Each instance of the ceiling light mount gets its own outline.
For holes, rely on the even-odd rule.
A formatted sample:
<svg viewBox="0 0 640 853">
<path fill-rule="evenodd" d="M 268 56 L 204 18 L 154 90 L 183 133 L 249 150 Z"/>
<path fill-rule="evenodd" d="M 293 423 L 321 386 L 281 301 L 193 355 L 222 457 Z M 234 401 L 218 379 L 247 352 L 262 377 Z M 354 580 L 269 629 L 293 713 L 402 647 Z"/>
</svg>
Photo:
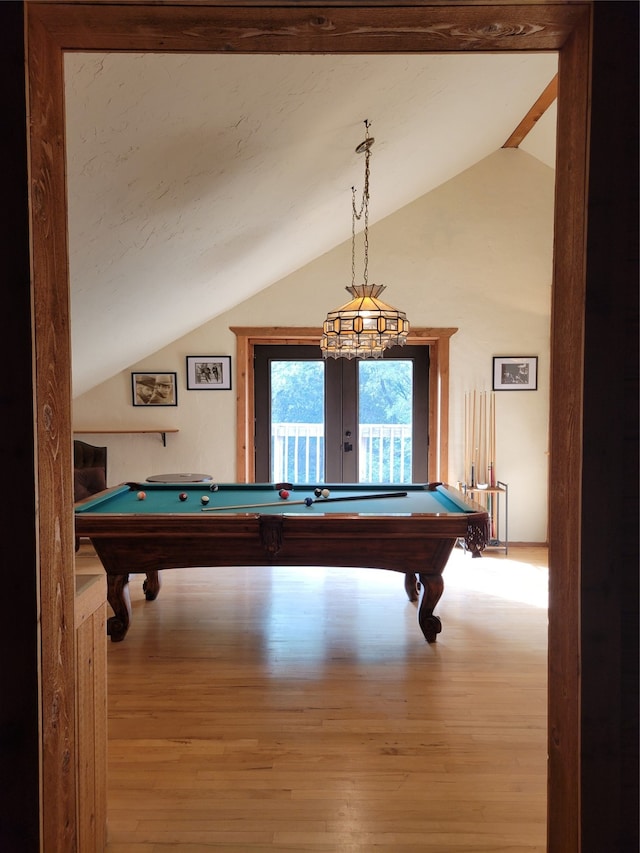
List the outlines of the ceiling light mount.
<svg viewBox="0 0 640 853">
<path fill-rule="evenodd" d="M 356 204 L 356 189 L 352 186 L 352 282 L 346 289 L 353 296 L 352 300 L 334 311 L 329 312 L 323 326 L 323 333 L 320 345 L 324 358 L 380 358 L 385 350 L 392 346 L 405 344 L 409 331 L 409 324 L 405 313 L 388 305 L 378 298 L 386 286 L 368 283 L 368 261 L 369 185 L 371 149 L 375 140 L 369 134 L 369 121 L 365 119 L 366 137 L 356 148 L 356 153 L 365 153 L 365 178 L 362 198 L 359 209 Z M 355 285 L 356 223 L 359 219 L 364 219 L 364 249 L 363 284 Z"/>
</svg>

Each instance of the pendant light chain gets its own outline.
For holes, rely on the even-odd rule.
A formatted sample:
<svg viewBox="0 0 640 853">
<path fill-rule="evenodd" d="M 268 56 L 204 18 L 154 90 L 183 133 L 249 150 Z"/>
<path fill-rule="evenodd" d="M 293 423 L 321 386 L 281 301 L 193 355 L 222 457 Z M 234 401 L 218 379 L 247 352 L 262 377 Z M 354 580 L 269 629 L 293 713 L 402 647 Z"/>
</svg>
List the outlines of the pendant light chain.
<svg viewBox="0 0 640 853">
<path fill-rule="evenodd" d="M 352 285 L 355 285 L 355 264 L 356 222 L 361 220 L 364 213 L 364 250 L 363 283 L 368 285 L 368 250 L 369 246 L 368 235 L 369 213 L 369 185 L 371 148 L 375 140 L 369 136 L 370 121 L 365 120 L 366 135 L 364 140 L 356 149 L 357 153 L 365 152 L 365 178 L 362 198 L 359 211 L 356 206 L 356 190 L 352 185 Z"/>
</svg>

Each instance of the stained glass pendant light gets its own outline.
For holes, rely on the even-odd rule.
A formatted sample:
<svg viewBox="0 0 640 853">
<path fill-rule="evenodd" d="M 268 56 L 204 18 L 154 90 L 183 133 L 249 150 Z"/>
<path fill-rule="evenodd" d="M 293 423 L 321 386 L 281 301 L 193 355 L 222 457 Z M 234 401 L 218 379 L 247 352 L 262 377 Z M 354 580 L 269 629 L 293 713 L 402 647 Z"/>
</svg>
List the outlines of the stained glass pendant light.
<svg viewBox="0 0 640 853">
<path fill-rule="evenodd" d="M 324 358 L 380 358 L 385 350 L 392 346 L 405 344 L 409 331 L 409 324 L 405 313 L 386 304 L 379 297 L 386 286 L 368 283 L 368 260 L 369 182 L 371 149 L 375 139 L 369 135 L 369 120 L 365 121 L 366 136 L 356 149 L 356 153 L 365 153 L 365 178 L 362 198 L 359 210 L 356 205 L 356 191 L 352 186 L 352 284 L 346 288 L 353 298 L 335 311 L 330 311 L 323 325 L 323 333 L 320 344 Z M 355 285 L 356 221 L 364 220 L 364 251 L 363 284 Z"/>
</svg>

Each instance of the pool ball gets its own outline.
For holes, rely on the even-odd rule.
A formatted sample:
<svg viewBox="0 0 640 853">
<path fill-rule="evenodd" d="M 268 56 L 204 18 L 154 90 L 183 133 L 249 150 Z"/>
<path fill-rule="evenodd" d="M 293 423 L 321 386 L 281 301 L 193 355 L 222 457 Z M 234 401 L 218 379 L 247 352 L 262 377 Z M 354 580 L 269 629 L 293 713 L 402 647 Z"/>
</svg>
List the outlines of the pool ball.
<svg viewBox="0 0 640 853">
<path fill-rule="evenodd" d="M 187 493 L 184 492 L 179 494 L 179 500 L 183 502 L 187 500 L 188 498 L 188 497 Z"/>
<path fill-rule="evenodd" d="M 137 494 L 137 499 L 141 501 L 146 499 L 146 493 L 143 491 L 139 491 Z"/>
<path fill-rule="evenodd" d="M 330 494 L 330 490 L 325 488 L 324 490 L 323 488 L 321 494 L 323 498 L 328 498 Z"/>
<path fill-rule="evenodd" d="M 307 507 L 309 507 L 313 505 L 314 501 L 312 498 L 308 497 L 306 498 L 305 498 L 304 502 Z"/>
<path fill-rule="evenodd" d="M 209 496 L 205 495 L 204 495 L 202 496 L 201 497 L 201 503 L 204 505 L 208 504 L 210 499 L 209 500 Z"/>
<path fill-rule="evenodd" d="M 219 488 L 220 487 L 216 484 L 213 484 L 213 483 L 209 486 L 209 490 L 213 492 L 217 492 Z"/>
<path fill-rule="evenodd" d="M 322 489 L 318 488 L 316 488 L 315 487 L 314 492 L 315 497 L 320 497 L 322 494 Z"/>
<path fill-rule="evenodd" d="M 288 499 L 290 495 L 289 491 L 285 489 L 280 489 L 279 494 L 280 498 L 284 500 Z"/>
</svg>

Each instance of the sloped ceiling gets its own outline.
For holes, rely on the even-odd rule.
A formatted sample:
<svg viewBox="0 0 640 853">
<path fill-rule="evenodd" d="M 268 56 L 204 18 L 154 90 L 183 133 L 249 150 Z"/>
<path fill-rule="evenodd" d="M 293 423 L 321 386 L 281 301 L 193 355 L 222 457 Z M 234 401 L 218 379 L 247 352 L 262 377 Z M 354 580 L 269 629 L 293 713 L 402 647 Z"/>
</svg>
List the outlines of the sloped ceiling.
<svg viewBox="0 0 640 853">
<path fill-rule="evenodd" d="M 72 336 L 74 397 L 79 395 L 234 306 L 351 237 L 351 186 L 362 189 L 364 161 L 354 150 L 365 135 L 364 119 L 369 120 L 375 141 L 371 161 L 371 223 L 385 217 L 468 168 L 501 147 L 556 73 L 556 54 L 385 56 L 248 56 L 69 53 L 65 60 Z M 553 167 L 555 160 L 555 111 L 549 109 L 520 147 Z"/>
</svg>

